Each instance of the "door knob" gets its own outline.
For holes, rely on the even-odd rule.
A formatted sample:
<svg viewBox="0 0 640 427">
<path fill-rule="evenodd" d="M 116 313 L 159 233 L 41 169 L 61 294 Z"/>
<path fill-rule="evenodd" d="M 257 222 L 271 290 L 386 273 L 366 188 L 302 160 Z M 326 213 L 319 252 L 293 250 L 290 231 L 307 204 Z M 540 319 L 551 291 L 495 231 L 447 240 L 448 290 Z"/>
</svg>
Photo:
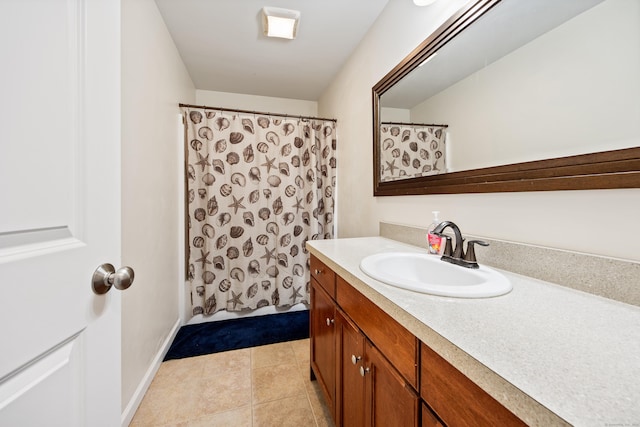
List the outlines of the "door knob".
<svg viewBox="0 0 640 427">
<path fill-rule="evenodd" d="M 99 295 L 105 294 L 110 290 L 112 286 L 119 290 L 124 290 L 130 287 L 134 279 L 134 270 L 130 267 L 127 266 L 120 268 L 116 271 L 113 265 L 106 262 L 98 267 L 93 274 L 92 279 L 92 288 L 94 292 Z"/>
</svg>

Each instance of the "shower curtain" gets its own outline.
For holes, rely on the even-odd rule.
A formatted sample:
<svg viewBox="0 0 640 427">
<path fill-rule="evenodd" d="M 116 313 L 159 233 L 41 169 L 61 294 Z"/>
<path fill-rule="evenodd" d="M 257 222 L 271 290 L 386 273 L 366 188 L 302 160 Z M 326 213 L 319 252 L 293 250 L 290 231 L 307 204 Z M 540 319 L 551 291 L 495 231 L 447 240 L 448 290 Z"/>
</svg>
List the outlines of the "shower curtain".
<svg viewBox="0 0 640 427">
<path fill-rule="evenodd" d="M 380 132 L 380 172 L 381 182 L 390 181 L 402 178 L 432 175 L 446 172 L 445 146 L 446 132 L 447 125 L 433 125 L 386 123 L 381 123 Z"/>
<path fill-rule="evenodd" d="M 187 278 L 191 286 L 192 314 L 212 314 L 221 310 L 235 311 L 250 310 L 269 305 L 284 307 L 309 301 L 309 255 L 304 243 L 310 239 L 329 239 L 334 237 L 334 210 L 336 121 L 292 118 L 208 109 L 183 107 L 186 130 L 187 236 Z"/>
</svg>

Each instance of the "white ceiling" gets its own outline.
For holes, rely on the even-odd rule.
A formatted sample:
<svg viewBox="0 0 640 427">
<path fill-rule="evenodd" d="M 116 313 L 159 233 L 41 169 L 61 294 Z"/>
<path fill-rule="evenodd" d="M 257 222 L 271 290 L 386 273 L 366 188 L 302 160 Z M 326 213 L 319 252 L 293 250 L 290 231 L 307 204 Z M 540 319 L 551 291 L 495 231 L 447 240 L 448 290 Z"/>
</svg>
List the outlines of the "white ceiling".
<svg viewBox="0 0 640 427">
<path fill-rule="evenodd" d="M 369 29 L 389 0 L 155 0 L 190 75 L 197 89 L 307 100 L 316 101 Z M 297 38 L 293 40 L 268 38 L 262 34 L 261 11 L 264 6 L 293 9 L 301 12 Z"/>
</svg>

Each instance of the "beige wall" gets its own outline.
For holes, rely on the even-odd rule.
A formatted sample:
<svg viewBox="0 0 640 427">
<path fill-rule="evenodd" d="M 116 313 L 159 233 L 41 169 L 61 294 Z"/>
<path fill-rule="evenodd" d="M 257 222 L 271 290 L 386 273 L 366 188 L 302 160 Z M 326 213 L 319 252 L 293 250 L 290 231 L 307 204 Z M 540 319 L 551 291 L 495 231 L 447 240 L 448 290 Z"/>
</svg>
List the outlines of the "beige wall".
<svg viewBox="0 0 640 427">
<path fill-rule="evenodd" d="M 317 102 L 311 101 L 251 95 L 221 92 L 202 90 L 196 90 L 196 104 L 213 107 L 226 108 L 231 108 L 254 111 L 309 116 L 317 116 Z"/>
<path fill-rule="evenodd" d="M 316 116 L 318 112 L 318 103 L 314 101 L 306 101 L 298 99 L 280 98 L 276 98 L 269 96 L 247 95 L 239 93 L 218 92 L 198 89 L 196 92 L 196 104 L 209 107 L 230 108 L 236 108 L 240 110 L 254 111 L 258 111 L 266 113 L 272 113 L 289 114 L 299 116 Z"/>
<path fill-rule="evenodd" d="M 463 2 L 438 2 L 429 7 L 417 8 L 409 1 L 391 0 L 382 14 L 346 64 L 320 99 L 318 105 L 319 115 L 337 118 L 339 127 L 338 154 L 338 212 L 340 237 L 378 235 L 378 221 L 383 221 L 425 227 L 431 222 L 431 210 L 441 210 L 441 218 L 456 221 L 464 233 L 493 238 L 632 260 L 640 262 L 640 189 L 610 190 L 419 196 L 373 198 L 372 193 L 372 133 L 371 88 L 378 81 L 454 12 Z"/>
<path fill-rule="evenodd" d="M 383 122 L 396 122 L 409 123 L 412 121 L 411 114 L 411 110 L 398 108 L 393 108 L 383 107 L 380 114 Z"/>
<path fill-rule="evenodd" d="M 179 247 L 180 243 L 179 210 L 183 202 L 178 196 L 183 180 L 178 158 L 181 130 L 178 102 L 195 102 L 195 89 L 153 0 L 129 0 L 122 2 L 122 262 L 135 268 L 135 282 L 122 296 L 122 405 L 124 409 L 135 396 L 136 390 L 146 380 L 164 343 L 171 333 L 178 320 Z"/>
</svg>

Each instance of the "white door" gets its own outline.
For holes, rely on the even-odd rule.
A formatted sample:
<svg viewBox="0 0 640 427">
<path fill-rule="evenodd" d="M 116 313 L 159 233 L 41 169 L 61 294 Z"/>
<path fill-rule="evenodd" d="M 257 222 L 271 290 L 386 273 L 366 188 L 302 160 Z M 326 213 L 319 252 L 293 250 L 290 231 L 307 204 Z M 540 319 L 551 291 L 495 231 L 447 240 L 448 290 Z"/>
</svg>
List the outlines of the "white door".
<svg viewBox="0 0 640 427">
<path fill-rule="evenodd" d="M 120 158 L 120 77 L 119 0 L 0 0 L 0 426 L 115 426 L 120 424 L 120 291 L 113 289 L 105 295 L 94 295 L 90 285 L 92 273 L 100 264 L 108 262 L 120 267 Z"/>
</svg>

